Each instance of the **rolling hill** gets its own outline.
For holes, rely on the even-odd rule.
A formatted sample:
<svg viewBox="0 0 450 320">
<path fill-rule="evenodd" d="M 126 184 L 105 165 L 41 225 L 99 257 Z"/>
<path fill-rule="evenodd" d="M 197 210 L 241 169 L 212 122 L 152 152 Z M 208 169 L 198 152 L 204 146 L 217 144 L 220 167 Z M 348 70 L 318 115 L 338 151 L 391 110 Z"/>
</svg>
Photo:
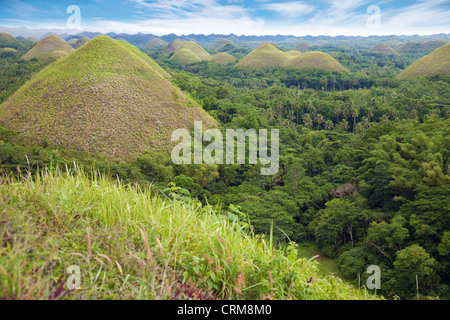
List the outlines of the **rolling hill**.
<svg viewBox="0 0 450 320">
<path fill-rule="evenodd" d="M 73 38 L 69 40 L 68 39 L 67 43 L 72 46 L 74 46 L 79 39 Z"/>
<path fill-rule="evenodd" d="M 0 48 L 12 48 L 18 50 L 22 50 L 27 48 L 28 46 L 19 40 L 15 38 L 11 35 L 7 33 L 0 33 Z"/>
<path fill-rule="evenodd" d="M 195 120 L 203 121 L 204 128 L 215 126 L 217 122 L 170 82 L 164 78 L 139 56 L 108 36 L 98 36 L 82 47 L 45 68 L 34 76 L 0 106 L 0 126 L 18 132 L 18 138 L 26 143 L 42 143 L 46 141 L 52 145 L 58 145 L 67 149 L 102 155 L 111 160 L 131 161 L 146 151 L 169 151 L 173 144 L 170 140 L 171 134 L 175 129 L 192 127 Z"/>
<path fill-rule="evenodd" d="M 142 46 L 142 49 L 150 51 L 163 48 L 167 46 L 167 43 L 163 40 L 159 38 L 154 38 L 150 40 Z"/>
<path fill-rule="evenodd" d="M 225 51 L 229 49 L 235 49 L 236 47 L 236 46 L 232 41 L 228 39 L 223 38 L 218 40 L 217 40 L 212 47 L 213 50 L 217 52 L 221 52 Z"/>
<path fill-rule="evenodd" d="M 41 59 L 44 58 L 50 54 L 55 51 L 64 52 L 66 55 L 74 51 L 74 50 L 67 42 L 55 35 L 50 35 L 40 41 L 30 50 L 26 54 L 21 57 L 21 60 L 29 60 L 33 58 Z M 61 55 L 60 53 L 57 55 Z"/>
<path fill-rule="evenodd" d="M 377 53 L 386 54 L 391 55 L 396 54 L 395 50 L 389 46 L 385 44 L 378 44 L 371 48 L 370 52 Z"/>
<path fill-rule="evenodd" d="M 347 71 L 341 64 L 328 54 L 321 52 L 313 51 L 315 52 L 297 53 L 294 51 L 284 52 L 278 49 L 269 43 L 265 43 L 253 51 L 236 65 L 239 66 L 258 69 L 276 67 L 301 69 L 306 68 L 317 68 L 335 71 Z"/>
<path fill-rule="evenodd" d="M 163 50 L 163 52 L 168 54 L 173 52 L 177 50 L 185 41 L 180 39 L 175 39 L 166 46 Z"/>
<path fill-rule="evenodd" d="M 398 75 L 398 79 L 408 79 L 416 77 L 425 76 L 429 76 L 437 74 L 450 74 L 450 43 L 445 44 L 447 45 L 442 46 L 420 59 L 415 62 Z"/>
<path fill-rule="evenodd" d="M 301 42 L 297 44 L 294 48 L 294 50 L 299 51 L 305 51 L 309 50 L 309 49 L 311 46 L 312 45 L 306 42 Z"/>
<path fill-rule="evenodd" d="M 233 56 L 228 53 L 225 52 L 221 52 L 221 53 L 215 55 L 208 61 L 219 64 L 223 64 L 235 62 L 236 60 Z"/>
<path fill-rule="evenodd" d="M 169 46 L 173 43 L 173 47 L 178 47 L 173 51 L 173 55 L 169 59 L 173 61 L 178 61 L 185 65 L 198 62 L 202 60 L 210 60 L 212 57 L 205 49 L 198 44 L 192 41 L 185 41 L 181 42 L 172 42 Z"/>
<path fill-rule="evenodd" d="M 448 43 L 448 41 L 442 40 L 431 40 L 433 41 L 422 42 L 418 42 L 410 41 L 404 44 L 398 46 L 397 51 L 402 54 L 408 55 L 412 57 L 419 58 L 423 57 L 428 54 L 440 47 Z"/>
<path fill-rule="evenodd" d="M 85 44 L 89 41 L 90 41 L 90 38 L 86 37 L 82 37 L 81 39 L 77 40 L 73 46 L 74 49 L 78 49 L 79 48 Z"/>
<path fill-rule="evenodd" d="M 188 49 L 180 49 L 182 50 L 177 50 L 169 60 L 178 61 L 183 65 L 185 65 L 198 62 L 202 60 L 195 53 Z"/>
<path fill-rule="evenodd" d="M 264 43 L 257 48 L 248 55 L 241 60 L 237 65 L 238 66 L 254 68 L 258 69 L 262 68 L 279 67 L 283 67 L 291 57 L 291 55 L 285 53 L 274 46 L 268 43 Z"/>
<path fill-rule="evenodd" d="M 189 41 L 182 43 L 176 51 L 182 50 L 184 49 L 192 51 L 200 60 L 209 60 L 211 57 L 211 55 L 202 47 L 198 44 L 194 42 L 190 41 Z"/>
</svg>

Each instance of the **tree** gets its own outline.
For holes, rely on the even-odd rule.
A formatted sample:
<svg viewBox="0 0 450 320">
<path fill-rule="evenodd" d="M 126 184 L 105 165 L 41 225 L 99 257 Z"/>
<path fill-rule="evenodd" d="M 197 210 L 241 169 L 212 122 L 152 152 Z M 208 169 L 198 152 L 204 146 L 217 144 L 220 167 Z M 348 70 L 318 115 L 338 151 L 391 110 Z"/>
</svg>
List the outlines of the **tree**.
<svg viewBox="0 0 450 320">
<path fill-rule="evenodd" d="M 397 277 L 400 283 L 402 291 L 410 297 L 415 296 L 416 280 L 416 274 L 419 281 L 419 286 L 422 291 L 427 291 L 427 289 L 431 287 L 432 283 L 430 282 L 434 273 L 435 259 L 430 257 L 429 253 L 422 247 L 416 244 L 414 244 L 398 252 L 396 259 L 394 262 L 394 267 L 397 273 Z"/>
<path fill-rule="evenodd" d="M 308 113 L 303 116 L 303 124 L 308 128 L 312 128 L 313 124 L 313 121 L 310 114 Z"/>
</svg>

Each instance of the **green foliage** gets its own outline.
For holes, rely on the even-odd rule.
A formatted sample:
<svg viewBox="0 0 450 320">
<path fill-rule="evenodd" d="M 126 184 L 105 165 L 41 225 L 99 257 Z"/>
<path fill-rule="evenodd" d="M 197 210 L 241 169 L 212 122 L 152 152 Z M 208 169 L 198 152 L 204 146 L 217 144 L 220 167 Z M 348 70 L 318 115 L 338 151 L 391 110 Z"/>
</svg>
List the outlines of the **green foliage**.
<svg viewBox="0 0 450 320">
<path fill-rule="evenodd" d="M 204 207 L 192 201 L 171 200 L 153 195 L 147 190 L 141 190 L 110 181 L 108 176 L 97 175 L 91 180 L 79 172 L 75 174 L 46 170 L 37 175 L 17 180 L 3 177 L 0 186 L 0 199 L 5 211 L 0 229 L 0 241 L 7 245 L 0 247 L 2 272 L 0 280 L 1 298 L 8 299 L 179 299 L 312 299 L 376 299 L 365 290 L 352 288 L 335 277 L 321 275 L 313 262 L 297 258 L 295 245 L 291 243 L 283 252 L 270 246 L 271 239 L 246 234 L 238 221 L 231 221 L 208 206 Z M 70 265 L 79 265 L 82 271 L 81 288 L 71 291 L 64 288 L 66 269 Z M 316 279 L 314 285 L 306 283 L 312 276 Z M 170 185 L 174 192 L 181 192 L 175 185 Z"/>
</svg>

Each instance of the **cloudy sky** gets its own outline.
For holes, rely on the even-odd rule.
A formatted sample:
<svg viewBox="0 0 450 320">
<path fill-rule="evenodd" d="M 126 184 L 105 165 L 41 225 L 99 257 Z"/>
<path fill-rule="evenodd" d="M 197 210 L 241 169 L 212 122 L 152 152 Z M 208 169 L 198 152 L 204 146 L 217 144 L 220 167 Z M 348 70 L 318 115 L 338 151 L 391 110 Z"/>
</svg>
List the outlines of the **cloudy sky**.
<svg viewBox="0 0 450 320">
<path fill-rule="evenodd" d="M 395 35 L 450 33 L 450 0 L 339 0 L 327 1 L 323 0 L 303 1 L 233 0 L 113 0 L 63 0 L 59 1 L 37 0 L 0 0 L 0 26 L 38 28 L 59 28 L 74 27 L 77 20 L 68 18 L 76 12 L 67 13 L 68 6 L 75 5 L 80 8 L 81 26 L 82 31 L 117 32 L 136 33 L 140 32 L 161 35 L 172 33 L 179 34 L 202 34 L 273 35 L 279 34 L 300 36 L 305 35 Z"/>
</svg>

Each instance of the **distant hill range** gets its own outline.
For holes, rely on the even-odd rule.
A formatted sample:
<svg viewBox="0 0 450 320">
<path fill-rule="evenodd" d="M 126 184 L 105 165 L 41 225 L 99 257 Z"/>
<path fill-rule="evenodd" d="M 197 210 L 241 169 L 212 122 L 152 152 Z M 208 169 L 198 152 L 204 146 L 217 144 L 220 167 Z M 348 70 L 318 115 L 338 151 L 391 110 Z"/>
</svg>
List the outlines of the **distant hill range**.
<svg viewBox="0 0 450 320">
<path fill-rule="evenodd" d="M 364 44 L 366 50 L 370 50 L 375 45 L 381 43 L 389 44 L 394 43 L 402 45 L 408 42 L 418 42 L 423 43 L 435 40 L 439 40 L 450 41 L 450 34 L 443 33 L 439 34 L 423 36 L 414 35 L 410 36 L 399 36 L 395 35 L 387 36 L 371 36 L 367 37 L 359 36 L 308 36 L 280 35 L 253 36 L 245 35 L 240 36 L 233 34 L 226 35 L 220 34 L 212 34 L 208 35 L 196 34 L 181 35 L 171 34 L 159 36 L 158 35 L 141 33 L 133 34 L 120 34 L 112 32 L 104 34 L 96 32 L 89 32 L 87 31 L 74 34 L 74 30 L 66 29 L 51 29 L 47 30 L 43 29 L 34 30 L 25 28 L 9 28 L 0 26 L 0 32 L 4 32 L 13 35 L 14 37 L 21 36 L 26 38 L 32 36 L 41 39 L 51 34 L 55 34 L 65 40 L 71 40 L 67 38 L 76 36 L 80 37 L 85 36 L 91 39 L 99 35 L 107 35 L 114 39 L 119 37 L 140 48 L 152 39 L 157 38 L 169 43 L 176 39 L 188 41 L 193 41 L 205 47 L 210 48 L 218 41 L 226 39 L 231 41 L 237 46 L 253 49 L 266 42 L 277 44 L 284 44 L 292 50 L 299 42 L 305 42 L 313 46 L 321 45 L 325 44 L 330 45 L 345 46 L 351 48 L 355 47 L 356 42 L 359 45 Z"/>
<path fill-rule="evenodd" d="M 112 160 L 130 161 L 146 151 L 168 151 L 172 149 L 171 134 L 175 129 L 184 128 L 190 129 L 195 120 L 202 121 L 204 128 L 216 126 L 217 122 L 192 100 L 185 95 L 150 64 L 150 58 L 145 59 L 126 43 L 114 40 L 106 36 L 100 36 L 91 40 L 81 47 L 50 65 L 35 75 L 0 106 L 0 126 L 16 131 L 20 140 L 32 144 L 48 142 L 65 148 L 104 156 Z"/>
<path fill-rule="evenodd" d="M 423 76 L 430 76 L 438 74 L 444 74 L 442 75 L 450 74 L 450 43 L 448 43 L 436 49 L 424 57 L 420 59 L 415 62 L 401 73 L 398 76 L 399 79 L 408 79 Z"/>
</svg>

